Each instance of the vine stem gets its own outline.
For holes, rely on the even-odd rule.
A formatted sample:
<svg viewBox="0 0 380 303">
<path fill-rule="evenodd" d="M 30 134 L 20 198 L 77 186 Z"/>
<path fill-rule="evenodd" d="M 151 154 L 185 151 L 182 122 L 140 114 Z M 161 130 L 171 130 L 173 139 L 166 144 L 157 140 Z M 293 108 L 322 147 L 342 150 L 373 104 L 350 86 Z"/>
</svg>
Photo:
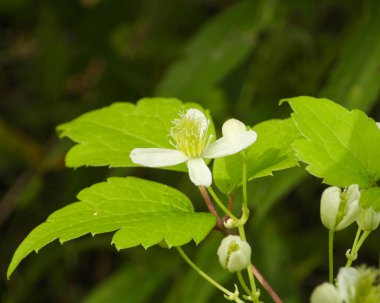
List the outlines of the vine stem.
<svg viewBox="0 0 380 303">
<path fill-rule="evenodd" d="M 238 279 L 242 287 L 246 293 L 250 296 L 252 296 L 252 292 L 251 291 L 247 285 L 242 275 L 242 272 L 240 271 L 238 271 L 237 274 Z"/>
<path fill-rule="evenodd" d="M 215 216 L 217 223 L 217 228 L 219 229 L 226 235 L 227 233 L 222 221 L 222 220 L 219 216 L 214 206 L 206 189 L 204 186 L 200 186 L 198 187 L 203 198 L 210 212 Z"/>
<path fill-rule="evenodd" d="M 351 266 L 351 265 L 354 260 L 355 253 L 356 247 L 360 237 L 361 231 L 361 229 L 359 225 L 358 228 L 353 244 L 349 256 L 350 254 L 350 258 L 348 258 L 348 259 L 345 266 L 346 268 Z"/>
<path fill-rule="evenodd" d="M 332 285 L 333 283 L 334 272 L 333 253 L 333 249 L 334 235 L 334 231 L 330 231 L 329 229 L 328 245 L 329 263 L 329 281 Z"/>
<path fill-rule="evenodd" d="M 252 263 L 251 268 L 251 269 L 254 275 L 267 292 L 271 297 L 275 303 L 283 303 L 283 301 L 281 299 L 273 289 L 271 286 L 265 279 L 255 266 Z"/>
<path fill-rule="evenodd" d="M 190 267 L 194 269 L 197 273 L 214 286 L 220 290 L 226 295 L 229 296 L 233 296 L 234 294 L 225 288 L 209 276 L 193 263 L 182 249 L 181 247 L 176 247 L 176 248 L 180 255 Z M 234 299 L 236 303 L 245 303 L 238 297 Z"/>
<path fill-rule="evenodd" d="M 353 247 L 351 253 L 354 256 L 356 256 L 359 250 L 369 235 L 370 235 L 371 231 L 364 231 L 360 238 Z M 349 258 L 346 264 L 346 267 L 350 267 L 353 261 L 354 261 L 352 258 L 350 260 Z"/>
<path fill-rule="evenodd" d="M 218 197 L 212 188 L 213 187 L 208 187 L 207 189 L 213 198 L 214 200 L 217 204 L 223 211 L 226 214 L 235 221 L 238 221 L 238 219 L 231 211 L 227 209 Z"/>
</svg>

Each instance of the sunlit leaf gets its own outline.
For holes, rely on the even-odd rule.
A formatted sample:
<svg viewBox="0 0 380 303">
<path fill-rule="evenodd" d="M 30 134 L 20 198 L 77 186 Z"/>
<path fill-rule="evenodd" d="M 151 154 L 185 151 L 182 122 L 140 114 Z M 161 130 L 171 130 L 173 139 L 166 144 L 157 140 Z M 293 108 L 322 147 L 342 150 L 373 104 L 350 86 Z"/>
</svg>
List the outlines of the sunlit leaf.
<svg viewBox="0 0 380 303">
<path fill-rule="evenodd" d="M 272 172 L 296 166 L 299 165 L 294 155 L 291 145 L 294 140 L 299 137 L 299 133 L 290 118 L 285 120 L 271 120 L 260 123 L 253 128 L 257 133 L 258 137 L 256 142 L 245 151 L 247 164 L 247 174 L 248 180 L 261 177 L 272 175 Z M 215 182 L 219 189 L 225 193 L 229 193 L 242 184 L 242 155 L 240 154 L 228 157 L 215 160 L 213 170 Z"/>
<path fill-rule="evenodd" d="M 140 244 L 146 248 L 164 241 L 169 246 L 179 246 L 187 243 L 193 239 L 197 243 L 203 240 L 215 224 L 215 218 L 209 213 L 195 213 L 191 202 L 185 195 L 173 188 L 154 182 L 132 177 L 126 178 L 111 178 L 106 182 L 97 184 L 80 192 L 77 198 L 81 201 L 69 205 L 53 213 L 46 221 L 31 232 L 16 250 L 8 270 L 8 277 L 22 260 L 33 251 L 37 251 L 57 238 L 62 243 L 69 240 L 77 238 L 89 233 L 94 234 L 116 231 L 111 242 L 119 249 L 129 248 Z"/>
<path fill-rule="evenodd" d="M 79 144 L 71 148 L 66 157 L 66 165 L 72 167 L 85 166 L 102 166 L 123 167 L 136 166 L 129 157 L 130 153 L 133 148 L 155 147 L 166 148 L 173 148 L 169 141 L 168 133 L 172 125 L 172 120 L 178 117 L 178 113 L 190 107 L 201 109 L 199 105 L 191 103 L 183 104 L 180 100 L 169 98 L 146 98 L 140 100 L 136 105 L 129 103 L 116 103 L 104 108 L 92 111 L 58 127 L 59 132 L 61 137 L 67 137 Z M 179 169 L 182 167 L 177 165 L 175 169 Z M 213 133 L 212 125 L 209 130 Z"/>
<path fill-rule="evenodd" d="M 293 146 L 299 159 L 308 164 L 306 169 L 313 175 L 323 179 L 326 184 L 346 187 L 352 184 L 357 184 L 362 188 L 371 187 L 380 177 L 380 132 L 374 121 L 363 112 L 359 110 L 350 111 L 339 105 L 327 99 L 318 99 L 310 97 L 299 97 L 285 100 L 289 103 L 294 112 L 292 117 L 298 129 L 305 139 L 296 140 Z"/>
</svg>

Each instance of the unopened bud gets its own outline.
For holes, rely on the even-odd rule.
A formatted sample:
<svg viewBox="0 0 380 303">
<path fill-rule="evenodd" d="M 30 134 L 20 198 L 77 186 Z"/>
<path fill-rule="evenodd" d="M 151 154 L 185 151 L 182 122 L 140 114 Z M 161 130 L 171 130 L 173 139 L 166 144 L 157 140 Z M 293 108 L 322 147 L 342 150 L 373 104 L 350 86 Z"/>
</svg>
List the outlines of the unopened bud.
<svg viewBox="0 0 380 303">
<path fill-rule="evenodd" d="M 224 238 L 221 243 L 218 249 L 217 254 L 219 258 L 220 263 L 222 267 L 227 269 L 231 272 L 236 272 L 246 268 L 251 264 L 251 247 L 247 242 L 242 240 L 239 236 L 230 235 Z"/>
<path fill-rule="evenodd" d="M 342 303 L 343 301 L 338 291 L 335 287 L 335 286 L 329 283 L 323 283 L 315 288 L 311 296 L 310 302 L 313 303 Z"/>
<path fill-rule="evenodd" d="M 367 207 L 369 208 L 362 208 L 358 219 L 357 222 L 360 228 L 365 231 L 372 231 L 378 228 L 378 227 L 380 223 L 380 212 L 376 212 L 372 207 Z"/>
<path fill-rule="evenodd" d="M 325 190 L 322 195 L 321 200 L 320 210 L 321 220 L 324 226 L 331 231 L 337 231 L 341 230 L 345 228 L 354 222 L 358 217 L 360 213 L 360 208 L 359 204 L 360 194 L 359 188 L 357 184 L 352 184 L 347 189 L 342 192 L 340 188 L 336 187 L 330 187 Z"/>
</svg>

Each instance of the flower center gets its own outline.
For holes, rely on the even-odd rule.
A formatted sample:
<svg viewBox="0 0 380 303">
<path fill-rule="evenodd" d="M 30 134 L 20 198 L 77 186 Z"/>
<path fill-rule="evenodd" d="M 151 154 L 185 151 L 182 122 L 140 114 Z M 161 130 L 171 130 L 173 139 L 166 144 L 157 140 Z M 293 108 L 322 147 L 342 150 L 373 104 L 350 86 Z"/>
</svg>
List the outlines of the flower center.
<svg viewBox="0 0 380 303">
<path fill-rule="evenodd" d="M 173 146 L 177 149 L 181 151 L 190 158 L 200 157 L 203 151 L 208 144 L 211 137 L 207 138 L 208 129 L 209 125 L 209 121 L 205 119 L 202 113 L 197 110 L 191 109 L 184 113 L 180 113 L 179 118 L 172 121 L 174 125 L 170 131 L 170 136 L 174 139 L 174 143 L 171 142 Z"/>
</svg>

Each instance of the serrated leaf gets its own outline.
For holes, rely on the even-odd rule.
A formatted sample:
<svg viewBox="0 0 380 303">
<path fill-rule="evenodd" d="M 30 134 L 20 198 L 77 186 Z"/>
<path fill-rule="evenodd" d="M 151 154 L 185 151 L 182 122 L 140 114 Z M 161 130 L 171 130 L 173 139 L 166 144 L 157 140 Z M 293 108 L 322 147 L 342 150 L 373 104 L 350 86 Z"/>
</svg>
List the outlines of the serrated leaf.
<svg viewBox="0 0 380 303">
<path fill-rule="evenodd" d="M 352 184 L 357 184 L 362 188 L 371 187 L 380 177 L 380 132 L 375 122 L 360 110 L 349 110 L 327 99 L 318 99 L 310 97 L 298 97 L 284 100 L 289 103 L 294 112 L 291 116 L 304 139 L 296 140 L 293 146 L 299 159 L 307 164 L 306 169 L 313 175 L 323 179 L 326 184 L 346 187 Z"/>
<path fill-rule="evenodd" d="M 380 211 L 380 188 L 378 187 L 375 187 L 367 189 L 361 191 L 361 195 L 360 202 L 361 206 L 365 208 L 370 207 L 377 211 Z"/>
<path fill-rule="evenodd" d="M 8 277 L 23 259 L 33 251 L 37 252 L 40 248 L 57 239 L 62 243 L 69 240 L 77 238 L 89 233 L 96 234 L 116 231 L 111 242 L 119 249 L 129 248 L 140 244 L 146 248 L 161 242 L 165 241 L 168 246 L 179 246 L 187 243 L 193 239 L 197 243 L 203 240 L 215 224 L 215 217 L 208 213 L 195 213 L 191 201 L 181 192 L 162 184 L 133 177 L 121 178 L 114 177 L 105 182 L 96 184 L 82 191 L 77 195 L 80 201 L 69 205 L 55 212 L 49 216 L 45 223 L 41 224 L 31 232 L 16 250 L 8 270 Z"/>
<path fill-rule="evenodd" d="M 173 148 L 170 144 L 168 135 L 174 119 L 178 117 L 178 113 L 190 107 L 199 109 L 204 111 L 199 105 L 192 103 L 188 103 L 184 104 L 177 99 L 171 98 L 145 98 L 138 101 L 136 105 L 127 102 L 121 103 L 115 103 L 107 107 L 86 113 L 67 123 L 60 125 L 57 129 L 61 137 L 67 137 L 79 144 L 71 148 L 66 156 L 66 165 L 70 167 L 89 166 L 99 166 L 126 167 L 137 166 L 130 159 L 129 154 L 133 148 L 155 147 L 166 148 Z M 185 170 L 185 166 L 177 166 L 173 169 L 180 170 Z M 210 133 L 213 134 L 214 130 L 211 122 L 210 129 Z M 207 112 L 204 113 L 208 116 Z"/>
<path fill-rule="evenodd" d="M 298 164 L 290 144 L 297 138 L 299 138 L 299 133 L 290 118 L 285 120 L 270 120 L 257 124 L 253 129 L 257 132 L 258 136 L 257 141 L 246 150 L 247 172 L 248 180 L 261 177 L 272 175 L 272 172 L 292 167 L 299 165 Z M 242 181 L 242 155 L 240 154 L 215 160 L 213 170 L 214 179 L 216 184 L 221 191 L 227 194 L 231 193 L 235 188 L 241 185 Z"/>
</svg>

